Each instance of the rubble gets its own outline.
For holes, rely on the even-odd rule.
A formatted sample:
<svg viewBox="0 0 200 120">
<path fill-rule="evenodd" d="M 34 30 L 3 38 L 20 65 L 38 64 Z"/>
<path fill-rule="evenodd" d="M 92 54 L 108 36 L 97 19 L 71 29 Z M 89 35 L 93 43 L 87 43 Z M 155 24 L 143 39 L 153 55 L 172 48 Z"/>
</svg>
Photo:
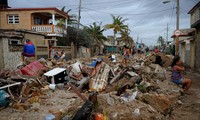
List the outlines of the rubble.
<svg viewBox="0 0 200 120">
<path fill-rule="evenodd" d="M 175 104 L 181 105 L 182 101 L 178 100 L 179 92 L 180 88 L 169 81 L 167 77 L 166 68 L 169 64 L 171 57 L 163 54 L 159 54 L 165 63 L 163 67 L 153 62 L 155 55 L 145 56 L 142 58 L 132 57 L 127 67 L 122 62 L 123 56 L 116 54 L 114 62 L 109 59 L 109 56 L 96 56 L 92 58 L 85 59 L 85 58 L 67 61 L 57 61 L 50 59 L 42 59 L 34 61 L 26 65 L 19 67 L 14 70 L 8 70 L 0 71 L 0 89 L 7 91 L 10 96 L 11 102 L 10 106 L 2 110 L 1 115 L 3 119 L 12 119 L 12 116 L 8 117 L 2 113 L 14 110 L 16 114 L 13 114 L 13 116 L 20 112 L 24 112 L 20 115 L 25 119 L 30 119 L 31 115 L 25 116 L 27 114 L 32 111 L 38 114 L 42 114 L 36 119 L 49 119 L 47 118 L 56 119 L 73 119 L 73 120 L 101 118 L 124 120 L 131 119 L 165 119 L 168 114 L 172 111 Z"/>
</svg>

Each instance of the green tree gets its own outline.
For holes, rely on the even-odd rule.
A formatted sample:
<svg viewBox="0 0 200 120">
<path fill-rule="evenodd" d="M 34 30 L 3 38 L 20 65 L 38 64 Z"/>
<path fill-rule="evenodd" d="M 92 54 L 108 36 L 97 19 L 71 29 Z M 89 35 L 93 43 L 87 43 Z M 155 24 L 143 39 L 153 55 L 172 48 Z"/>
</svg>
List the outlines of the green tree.
<svg viewBox="0 0 200 120">
<path fill-rule="evenodd" d="M 71 41 L 72 42 L 76 45 L 80 46 L 81 44 L 81 46 L 90 47 L 92 46 L 93 41 L 91 37 L 85 29 L 80 29 L 79 31 L 75 28 L 68 26 L 67 31 L 67 36 L 63 37 L 59 37 L 58 40 L 57 44 L 63 46 L 67 45 L 71 45 Z M 77 37 L 77 33 L 78 31 L 78 35 Z"/>
<path fill-rule="evenodd" d="M 123 18 L 119 16 L 115 17 L 114 15 L 111 15 L 113 20 L 113 22 L 114 23 L 105 25 L 105 29 L 113 29 L 114 35 L 113 48 L 115 43 L 116 38 L 116 34 L 119 32 L 123 32 L 127 29 L 127 25 L 124 25 L 124 22 L 128 19 L 123 19 Z"/>
<path fill-rule="evenodd" d="M 121 32 L 121 37 L 120 38 L 127 46 L 131 47 L 133 43 L 133 40 L 130 36 L 130 29 L 128 29 L 128 26 L 126 30 Z"/>
<path fill-rule="evenodd" d="M 103 44 L 103 40 L 104 41 L 108 39 L 103 35 L 103 31 L 106 30 L 101 28 L 101 22 L 98 26 L 94 21 L 93 25 L 89 25 L 89 27 L 86 27 L 86 30 L 91 36 L 94 40 L 95 43 L 98 44 Z"/>
<path fill-rule="evenodd" d="M 157 42 L 160 46 L 163 46 L 164 44 L 164 40 L 162 36 L 159 36 Z"/>
<path fill-rule="evenodd" d="M 69 12 L 72 10 L 70 9 L 66 11 L 68 12 L 65 12 L 65 7 L 65 6 L 61 8 L 61 12 L 62 10 L 64 12 L 68 15 L 67 21 L 68 25 L 75 24 L 77 24 L 77 20 L 72 18 L 76 17 L 74 15 L 70 15 Z M 59 25 L 63 25 L 65 21 L 63 20 L 65 19 L 60 19 L 58 22 Z"/>
</svg>

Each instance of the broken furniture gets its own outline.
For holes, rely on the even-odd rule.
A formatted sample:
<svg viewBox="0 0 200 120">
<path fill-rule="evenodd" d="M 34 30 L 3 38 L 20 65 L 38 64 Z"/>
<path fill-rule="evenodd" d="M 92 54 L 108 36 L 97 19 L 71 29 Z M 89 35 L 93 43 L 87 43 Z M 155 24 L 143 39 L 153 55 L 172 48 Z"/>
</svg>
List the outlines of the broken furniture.
<svg viewBox="0 0 200 120">
<path fill-rule="evenodd" d="M 52 84 L 64 83 L 65 82 L 68 80 L 67 73 L 66 69 L 64 68 L 55 68 L 51 70 L 45 73 L 44 72 L 44 76 L 46 76 L 48 82 Z"/>
</svg>

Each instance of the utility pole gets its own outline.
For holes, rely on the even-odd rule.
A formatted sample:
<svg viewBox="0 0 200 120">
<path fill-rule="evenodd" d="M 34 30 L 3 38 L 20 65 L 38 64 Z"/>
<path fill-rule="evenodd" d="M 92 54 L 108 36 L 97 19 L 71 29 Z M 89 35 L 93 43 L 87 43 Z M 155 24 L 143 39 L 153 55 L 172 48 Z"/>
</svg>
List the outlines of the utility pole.
<svg viewBox="0 0 200 120">
<path fill-rule="evenodd" d="M 176 31 L 179 31 L 179 21 L 180 7 L 179 0 L 176 0 L 177 3 L 176 8 Z M 178 55 L 179 53 L 178 54 L 179 50 L 179 37 L 177 34 L 175 37 L 175 54 Z M 165 4 L 170 2 L 170 0 L 165 0 L 163 3 Z"/>
<path fill-rule="evenodd" d="M 78 18 L 78 24 L 77 28 L 76 41 L 78 39 L 79 31 L 80 24 L 81 14 L 81 6 L 82 0 L 79 1 L 79 5 Z M 78 53 L 77 55 L 78 51 L 78 43 L 76 43 L 76 59 L 77 57 Z M 80 58 L 81 54 L 81 52 L 79 56 Z"/>
<path fill-rule="evenodd" d="M 168 24 L 167 22 L 167 27 L 166 40 L 166 46 L 168 42 L 168 30 L 169 32 L 168 28 Z"/>
<path fill-rule="evenodd" d="M 79 29 L 81 16 L 81 8 L 82 0 L 79 0 L 79 5 L 78 18 L 78 31 Z"/>
<path fill-rule="evenodd" d="M 179 13 L 180 8 L 179 4 L 179 0 L 177 0 L 177 5 L 176 9 L 177 15 L 176 28 L 176 30 L 179 30 L 179 15 L 180 11 Z M 178 55 L 179 53 L 178 54 L 179 50 L 179 36 L 176 36 L 175 41 L 175 54 Z"/>
</svg>

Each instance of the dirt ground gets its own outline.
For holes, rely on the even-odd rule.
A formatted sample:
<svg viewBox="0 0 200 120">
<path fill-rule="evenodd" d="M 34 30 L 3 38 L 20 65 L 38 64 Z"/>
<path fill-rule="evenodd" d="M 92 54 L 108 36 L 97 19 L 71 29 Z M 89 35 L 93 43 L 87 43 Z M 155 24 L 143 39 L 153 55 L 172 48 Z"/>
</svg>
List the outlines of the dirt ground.
<svg viewBox="0 0 200 120">
<path fill-rule="evenodd" d="M 200 74 L 190 71 L 191 72 L 186 72 L 186 77 L 191 78 L 193 82 L 189 93 L 191 94 L 187 95 L 181 96 L 181 99 L 183 103 L 182 105 L 178 106 L 177 107 L 172 113 L 171 116 L 173 120 L 200 120 Z"/>
</svg>

